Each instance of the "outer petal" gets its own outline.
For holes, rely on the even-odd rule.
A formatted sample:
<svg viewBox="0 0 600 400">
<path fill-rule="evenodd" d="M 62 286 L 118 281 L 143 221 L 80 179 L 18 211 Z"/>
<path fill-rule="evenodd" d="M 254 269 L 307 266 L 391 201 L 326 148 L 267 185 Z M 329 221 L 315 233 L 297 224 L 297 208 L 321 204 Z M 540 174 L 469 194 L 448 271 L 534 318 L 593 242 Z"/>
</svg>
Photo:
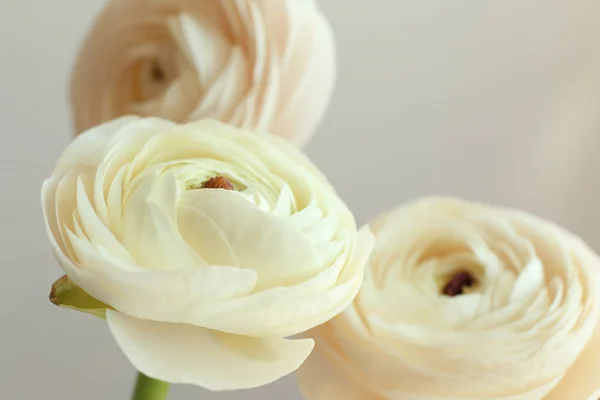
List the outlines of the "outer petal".
<svg viewBox="0 0 600 400">
<path fill-rule="evenodd" d="M 315 350 L 306 361 L 298 370 L 296 374 L 300 391 L 306 400 L 384 400 L 384 399 L 370 392 L 363 386 L 350 377 L 346 376 L 338 369 L 331 368 L 329 363 L 317 345 Z"/>
<path fill-rule="evenodd" d="M 283 106 L 276 115 L 271 131 L 287 138 L 297 145 L 302 146 L 306 144 L 321 120 L 330 102 L 336 78 L 336 56 L 334 34 L 329 24 L 314 2 L 300 1 L 287 1 L 286 6 L 291 17 L 285 52 L 282 62 L 281 85 L 282 97 L 286 100 L 281 102 Z"/>
<path fill-rule="evenodd" d="M 209 266 L 169 271 L 152 271 L 136 272 L 121 270 L 82 241 L 77 241 L 76 248 L 85 269 L 78 268 L 54 245 L 54 252 L 63 269 L 73 281 L 93 297 L 114 308 L 138 317 L 164 321 L 179 322 L 193 320 L 199 308 L 211 309 L 217 302 L 246 295 L 251 292 L 256 283 L 256 273 L 251 270 L 241 270 L 237 268 L 224 266 Z"/>
<path fill-rule="evenodd" d="M 328 189 L 333 189 L 327 178 L 310 159 L 307 155 L 297 149 L 295 145 L 281 137 L 258 131 L 251 134 L 244 130 L 212 118 L 206 118 L 188 123 L 186 132 L 198 131 L 207 132 L 218 132 L 222 136 L 234 141 L 237 146 L 245 157 L 249 157 L 248 152 L 257 155 L 256 160 L 277 175 L 284 177 L 289 184 L 292 179 L 298 179 L 298 171 L 303 170 L 310 174 Z M 227 153 L 220 156 L 225 159 L 234 161 L 238 153 L 232 154 L 230 148 Z M 190 135 L 191 140 L 198 140 L 198 135 Z"/>
<path fill-rule="evenodd" d="M 243 389 L 257 387 L 270 383 L 295 370 L 303 363 L 313 349 L 314 343 L 311 339 L 289 340 L 281 338 L 254 338 L 227 334 L 189 325 L 164 323 L 133 318 L 110 309 L 107 313 L 107 321 L 115 339 L 133 365 L 141 372 L 151 377 L 173 383 L 195 384 L 214 391 Z"/>
<path fill-rule="evenodd" d="M 91 166 L 96 167 L 100 162 L 105 146 L 109 143 L 110 137 L 117 133 L 120 129 L 133 122 L 139 120 L 139 117 L 131 116 L 126 116 L 103 123 L 88 130 L 73 140 L 63 152 L 54 170 L 54 175 L 62 175 L 68 170 L 84 168 L 86 166 Z"/>
<path fill-rule="evenodd" d="M 277 287 L 250 295 L 221 302 L 213 307 L 204 309 L 197 319 L 214 329 L 240 334 L 259 336 L 267 335 L 288 336 L 306 331 L 329 320 L 344 310 L 352 301 L 358 292 L 363 279 L 363 270 L 374 244 L 374 239 L 368 228 L 364 227 L 359 233 L 356 246 L 348 261 L 344 258 L 338 259 L 336 263 L 345 262 L 344 269 L 339 273 L 340 265 L 334 265 L 313 278 L 300 284 L 289 287 Z"/>
<path fill-rule="evenodd" d="M 600 323 L 592 337 L 576 362 L 568 371 L 564 377 L 560 382 L 543 400 L 562 400 L 566 399 L 589 400 L 597 400 L 600 396 Z"/>
</svg>

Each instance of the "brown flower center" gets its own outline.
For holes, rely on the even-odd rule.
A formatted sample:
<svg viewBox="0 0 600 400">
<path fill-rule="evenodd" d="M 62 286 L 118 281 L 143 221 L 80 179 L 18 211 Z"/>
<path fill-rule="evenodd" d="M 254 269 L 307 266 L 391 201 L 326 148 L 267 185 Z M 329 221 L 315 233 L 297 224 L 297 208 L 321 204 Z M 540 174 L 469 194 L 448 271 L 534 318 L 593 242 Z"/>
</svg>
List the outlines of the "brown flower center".
<svg viewBox="0 0 600 400">
<path fill-rule="evenodd" d="M 232 183 L 226 178 L 222 176 L 216 176 L 204 182 L 201 188 L 209 188 L 229 190 L 235 190 L 235 189 Z"/>
<path fill-rule="evenodd" d="M 470 273 L 466 271 L 459 271 L 452 275 L 447 283 L 442 290 L 442 294 L 452 297 L 463 294 L 465 288 L 471 287 L 476 284 L 476 280 L 474 276 Z"/>
<path fill-rule="evenodd" d="M 158 60 L 154 60 L 151 65 L 151 77 L 154 82 L 164 82 L 166 79 L 166 73 L 163 67 Z"/>
</svg>

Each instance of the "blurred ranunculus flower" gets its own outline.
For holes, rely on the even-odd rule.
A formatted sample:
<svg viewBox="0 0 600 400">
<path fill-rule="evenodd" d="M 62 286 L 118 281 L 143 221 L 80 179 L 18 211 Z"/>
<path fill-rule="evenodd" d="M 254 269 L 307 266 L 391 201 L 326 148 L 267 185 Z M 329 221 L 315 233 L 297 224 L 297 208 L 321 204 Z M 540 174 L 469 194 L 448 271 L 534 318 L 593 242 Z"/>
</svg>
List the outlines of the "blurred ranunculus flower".
<svg viewBox="0 0 600 400">
<path fill-rule="evenodd" d="M 286 339 L 331 319 L 351 302 L 360 287 L 365 265 L 373 245 L 373 236 L 366 227 L 358 234 L 352 214 L 318 170 L 291 143 L 272 135 L 247 132 L 209 119 L 181 126 L 158 118 L 122 117 L 84 132 L 65 150 L 42 190 L 43 209 L 53 250 L 67 276 L 55 282 L 50 298 L 55 304 L 105 317 L 118 344 L 136 368 L 150 377 L 173 383 L 192 383 L 213 390 L 243 389 L 266 384 L 296 369 L 314 348 L 312 339 Z"/>
<path fill-rule="evenodd" d="M 119 116 L 130 114 L 161 117 L 178 122 L 194 121 L 206 117 L 215 118 L 239 127 L 277 134 L 299 145 L 305 144 L 317 127 L 329 103 L 335 80 L 335 51 L 333 35 L 329 24 L 313 0 L 228 0 L 224 1 L 184 0 L 110 0 L 96 21 L 80 52 L 72 76 L 71 96 L 76 129 L 78 133 Z"/>
<path fill-rule="evenodd" d="M 308 400 L 590 400 L 598 400 L 600 385 L 600 291 L 599 287 L 600 265 L 598 257 L 579 238 L 551 223 L 519 211 L 492 207 L 449 198 L 427 198 L 386 213 L 372 223 L 371 228 L 376 237 L 376 245 L 368 266 L 364 284 L 352 305 L 342 314 L 311 332 L 317 342 L 316 350 L 298 372 L 301 389 Z"/>
</svg>

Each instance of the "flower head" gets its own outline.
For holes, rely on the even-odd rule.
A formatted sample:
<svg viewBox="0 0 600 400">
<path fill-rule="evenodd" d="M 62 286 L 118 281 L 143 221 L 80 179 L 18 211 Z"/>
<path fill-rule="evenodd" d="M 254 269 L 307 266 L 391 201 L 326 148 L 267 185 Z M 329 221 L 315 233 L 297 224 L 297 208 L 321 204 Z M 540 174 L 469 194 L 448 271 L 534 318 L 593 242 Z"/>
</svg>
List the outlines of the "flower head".
<svg viewBox="0 0 600 400">
<path fill-rule="evenodd" d="M 335 80 L 335 47 L 330 26 L 313 0 L 249 0 L 233 1 L 143 0 L 111 0 L 96 21 L 80 52 L 72 76 L 72 102 L 77 133 L 103 122 L 128 114 L 162 117 L 178 122 L 195 121 L 206 117 L 215 118 L 239 127 L 277 134 L 301 145 L 307 142 L 319 123 L 329 103 Z"/>
<path fill-rule="evenodd" d="M 364 266 L 371 248 L 372 235 L 366 228 L 358 235 L 353 216 L 318 170 L 294 146 L 275 136 L 249 133 L 208 119 L 183 126 L 157 118 L 124 117 L 104 124 L 82 134 L 64 151 L 51 177 L 43 185 L 42 198 L 48 233 L 56 256 L 69 279 L 59 280 L 53 289 L 53 303 L 98 314 L 104 313 L 115 339 L 137 369 L 151 377 L 175 383 L 194 383 L 214 390 L 237 389 L 264 385 L 296 369 L 312 350 L 313 341 L 284 339 L 327 321 L 351 302 L 361 284 Z"/>
<path fill-rule="evenodd" d="M 490 399 L 501 400 L 597 400 L 600 387 L 600 260 L 579 238 L 549 222 L 516 210 L 497 208 L 450 198 L 427 198 L 401 207 L 378 218 L 370 226 L 376 237 L 376 246 L 370 260 L 364 284 L 354 302 L 344 313 L 312 331 L 318 350 L 300 370 L 301 387 L 308 400 L 377 400 L 392 399 L 415 400 L 445 399 L 452 400 Z"/>
</svg>

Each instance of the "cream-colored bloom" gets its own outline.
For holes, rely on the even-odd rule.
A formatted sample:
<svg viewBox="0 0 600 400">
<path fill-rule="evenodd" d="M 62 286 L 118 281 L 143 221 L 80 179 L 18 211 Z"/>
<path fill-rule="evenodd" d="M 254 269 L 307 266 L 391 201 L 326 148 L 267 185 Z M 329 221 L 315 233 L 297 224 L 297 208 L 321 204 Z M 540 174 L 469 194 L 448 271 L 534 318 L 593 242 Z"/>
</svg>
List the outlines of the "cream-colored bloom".
<svg viewBox="0 0 600 400">
<path fill-rule="evenodd" d="M 316 350 L 298 372 L 301 388 L 308 400 L 597 400 L 600 393 L 600 308 L 600 260 L 579 238 L 549 222 L 516 210 L 497 208 L 450 198 L 426 198 L 385 214 L 370 225 L 377 241 L 365 277 L 365 282 L 354 302 L 344 313 L 312 331 L 317 342 Z"/>
<path fill-rule="evenodd" d="M 58 261 L 73 282 L 96 300 L 82 300 L 82 290 L 66 297 L 73 285 L 58 282 L 52 293 L 53 302 L 72 308 L 87 309 L 98 316 L 102 303 L 107 304 L 106 319 L 117 342 L 137 369 L 152 377 L 176 383 L 192 383 L 214 390 L 249 388 L 266 384 L 296 369 L 314 348 L 312 339 L 284 339 L 325 322 L 349 304 L 357 292 L 374 239 L 367 227 L 357 234 L 353 216 L 318 170 L 291 144 L 270 134 L 251 134 L 209 119 L 184 126 L 156 118 L 122 117 L 81 134 L 62 154 L 51 177 L 43 184 L 42 199 L 48 232 Z"/>
<path fill-rule="evenodd" d="M 305 144 L 318 125 L 329 103 L 335 79 L 335 46 L 330 26 L 313 0 L 238 0 L 216 1 L 188 0 L 110 0 L 91 30 L 79 54 L 72 77 L 72 102 L 77 133 L 122 115 L 134 114 L 160 117 L 179 122 L 194 121 L 206 117 L 215 118 L 239 127 L 281 135 L 299 145 Z"/>
</svg>

